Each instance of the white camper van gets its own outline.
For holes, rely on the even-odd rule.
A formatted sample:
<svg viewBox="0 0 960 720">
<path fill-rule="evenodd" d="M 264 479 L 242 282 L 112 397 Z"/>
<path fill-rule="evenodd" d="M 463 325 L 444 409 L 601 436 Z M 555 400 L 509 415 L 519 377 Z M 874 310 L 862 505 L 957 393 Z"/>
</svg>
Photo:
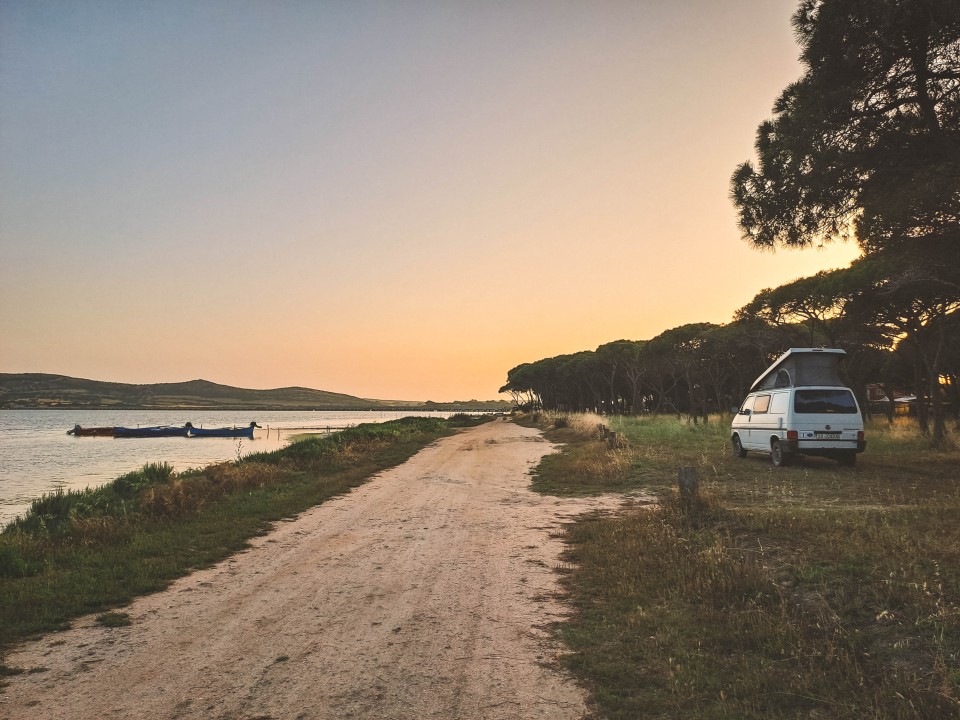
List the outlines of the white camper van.
<svg viewBox="0 0 960 720">
<path fill-rule="evenodd" d="M 769 453 L 774 465 L 786 465 L 796 455 L 815 455 L 833 458 L 845 465 L 854 466 L 857 454 L 865 450 L 864 428 L 861 413 L 853 393 L 840 379 L 838 365 L 846 353 L 841 349 L 811 348 L 791 348 L 779 358 L 755 381 L 733 420 L 731 430 L 731 440 L 734 454 L 743 458 L 750 451 Z"/>
</svg>

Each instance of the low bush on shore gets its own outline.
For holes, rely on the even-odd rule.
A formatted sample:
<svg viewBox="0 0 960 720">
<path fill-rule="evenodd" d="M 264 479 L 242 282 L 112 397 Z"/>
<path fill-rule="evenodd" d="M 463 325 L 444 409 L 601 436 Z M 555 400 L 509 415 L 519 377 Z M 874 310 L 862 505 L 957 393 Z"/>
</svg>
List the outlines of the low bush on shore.
<svg viewBox="0 0 960 720">
<path fill-rule="evenodd" d="M 574 565 L 563 581 L 578 612 L 558 632 L 573 651 L 568 664 L 590 689 L 596 708 L 606 718 L 960 718 L 960 453 L 934 451 L 905 423 L 868 425 L 868 448 L 855 469 L 814 457 L 787 468 L 775 468 L 764 455 L 735 458 L 729 450 L 729 424 L 714 420 L 706 426 L 661 418 L 608 418 L 609 427 L 627 438 L 627 448 L 610 449 L 590 432 L 576 433 L 546 417 L 538 419 L 551 438 L 566 442 L 563 452 L 543 459 L 534 487 L 567 494 L 642 489 L 661 498 L 657 507 L 630 507 L 614 515 L 596 515 L 570 526 L 568 560 Z M 697 469 L 701 491 L 695 504 L 681 502 L 675 485 L 680 465 Z M 586 456 L 599 468 L 594 478 L 583 466 Z"/>
<path fill-rule="evenodd" d="M 99 488 L 57 493 L 36 500 L 27 514 L 7 526 L 0 535 L 0 649 L 29 634 L 63 627 L 72 617 L 121 605 L 137 595 L 163 588 L 172 580 L 196 568 L 207 566 L 246 546 L 249 538 L 267 531 L 273 522 L 296 514 L 356 486 L 380 470 L 397 465 L 459 424 L 438 419 L 410 417 L 380 424 L 366 424 L 327 436 L 314 436 L 271 453 L 253 454 L 238 460 L 176 474 L 168 464 L 148 465 Z"/>
</svg>

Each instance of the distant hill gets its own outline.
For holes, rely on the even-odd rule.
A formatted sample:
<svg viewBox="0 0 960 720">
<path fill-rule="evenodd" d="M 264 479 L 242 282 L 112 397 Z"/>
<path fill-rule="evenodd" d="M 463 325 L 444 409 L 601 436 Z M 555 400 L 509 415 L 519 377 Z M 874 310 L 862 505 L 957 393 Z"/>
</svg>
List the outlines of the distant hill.
<svg viewBox="0 0 960 720">
<path fill-rule="evenodd" d="M 352 410 L 397 408 L 406 409 L 419 408 L 441 410 L 474 409 L 504 409 L 510 406 L 504 401 L 472 401 L 461 403 L 443 403 L 404 401 L 384 401 L 365 399 L 343 394 L 300 387 L 292 387 L 264 390 L 243 389 L 200 380 L 177 383 L 130 384 L 88 380 L 53 374 L 31 373 L 20 374 L 0 373 L 0 409 L 32 408 L 81 409 L 190 409 L 231 410 L 238 409 L 287 410 Z"/>
<path fill-rule="evenodd" d="M 0 408 L 155 409 L 371 409 L 383 407 L 376 402 L 338 393 L 294 387 L 265 390 L 251 390 L 222 385 L 204 380 L 196 380 L 178 383 L 130 384 L 87 380 L 58 375 L 29 373 L 25 374 L 0 374 Z"/>
</svg>

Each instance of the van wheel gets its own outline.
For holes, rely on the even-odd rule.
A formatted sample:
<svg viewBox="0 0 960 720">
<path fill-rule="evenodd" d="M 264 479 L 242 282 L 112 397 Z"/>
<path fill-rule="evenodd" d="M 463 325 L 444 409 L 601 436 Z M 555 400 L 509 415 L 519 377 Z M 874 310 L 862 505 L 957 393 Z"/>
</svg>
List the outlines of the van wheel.
<svg viewBox="0 0 960 720">
<path fill-rule="evenodd" d="M 784 452 L 781 444 L 779 440 L 773 440 L 771 447 L 771 459 L 774 466 L 780 467 L 788 465 L 790 461 L 790 455 Z"/>
<path fill-rule="evenodd" d="M 733 452 L 735 456 L 741 458 L 746 457 L 748 451 L 743 448 L 739 435 L 733 435 L 732 440 Z"/>
<path fill-rule="evenodd" d="M 841 465 L 848 467 L 854 467 L 856 464 L 857 455 L 855 451 L 848 451 L 839 456 L 838 460 Z"/>
</svg>

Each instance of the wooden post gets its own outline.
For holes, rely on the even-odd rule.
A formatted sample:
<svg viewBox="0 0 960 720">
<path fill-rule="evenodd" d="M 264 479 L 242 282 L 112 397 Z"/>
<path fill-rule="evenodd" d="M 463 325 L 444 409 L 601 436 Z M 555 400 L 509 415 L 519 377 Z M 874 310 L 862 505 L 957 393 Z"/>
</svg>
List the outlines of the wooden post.
<svg viewBox="0 0 960 720">
<path fill-rule="evenodd" d="M 678 483 L 680 494 L 681 504 L 685 512 L 689 511 L 698 500 L 698 495 L 699 483 L 695 467 L 679 467 L 678 472 Z"/>
</svg>

